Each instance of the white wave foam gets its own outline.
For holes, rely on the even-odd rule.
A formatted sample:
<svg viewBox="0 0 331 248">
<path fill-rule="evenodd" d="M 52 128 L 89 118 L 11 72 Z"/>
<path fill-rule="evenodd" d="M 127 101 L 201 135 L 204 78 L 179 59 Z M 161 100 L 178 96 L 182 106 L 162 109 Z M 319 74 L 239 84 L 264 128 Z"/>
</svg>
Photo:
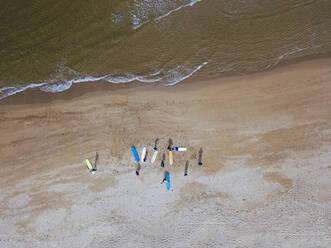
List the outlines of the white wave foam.
<svg viewBox="0 0 331 248">
<path fill-rule="evenodd" d="M 36 83 L 38 84 L 33 83 L 26 86 L 12 86 L 0 88 L 0 100 L 10 96 L 26 90 L 32 88 L 40 87 L 45 85 L 48 83 Z"/>
<path fill-rule="evenodd" d="M 40 90 L 46 92 L 60 92 L 64 91 L 68 89 L 72 86 L 73 83 L 80 83 L 85 82 L 98 81 L 103 79 L 107 76 L 96 77 L 90 76 L 84 76 L 86 77 L 74 79 L 66 81 L 65 81 L 62 83 L 49 83 L 44 85 L 40 87 Z"/>
<path fill-rule="evenodd" d="M 102 76 L 96 77 L 88 75 L 84 77 L 68 80 L 61 83 L 55 83 L 55 82 L 32 84 L 25 86 L 12 86 L 0 88 L 0 100 L 20 92 L 33 88 L 38 88 L 42 91 L 55 93 L 56 92 L 61 92 L 67 90 L 75 83 L 91 82 L 95 81 L 104 80 L 111 83 L 128 83 L 133 81 L 137 81 L 145 83 L 150 83 L 157 82 L 161 84 L 166 86 L 170 85 L 174 85 L 178 83 L 191 76 L 209 62 L 203 62 L 201 65 L 197 66 L 192 69 L 191 68 L 180 65 L 173 69 L 169 70 L 160 70 L 154 73 L 149 74 L 144 76 L 140 76 L 132 74 L 118 75 L 113 74 L 109 74 Z"/>
<path fill-rule="evenodd" d="M 146 23 L 141 20 L 143 19 L 141 19 L 135 15 L 136 14 L 131 13 L 132 19 L 133 29 L 135 30 L 139 28 L 144 24 Z"/>
<path fill-rule="evenodd" d="M 306 48 L 294 47 L 294 48 L 285 53 L 280 55 L 274 62 L 266 66 L 265 69 L 268 69 L 277 65 L 285 58 L 286 58 L 291 55 L 301 52 L 307 49 L 308 49 L 308 47 Z"/>
<path fill-rule="evenodd" d="M 98 81 L 106 78 L 107 76 L 108 75 L 96 77 L 87 75 L 88 76 L 82 77 L 84 78 L 80 78 L 69 80 L 73 82 L 71 83 L 78 83 L 85 82 Z"/>
<path fill-rule="evenodd" d="M 105 80 L 111 83 L 126 83 L 131 82 L 135 80 L 136 80 L 136 76 L 132 74 L 120 75 L 110 75 L 112 74 L 105 76 Z"/>
<path fill-rule="evenodd" d="M 200 2 L 203 0 L 192 0 L 188 2 L 188 0 L 180 1 L 182 5 L 178 6 L 178 2 L 159 0 L 134 0 L 132 8 L 133 8 L 130 12 L 133 28 L 134 30 L 138 29 L 145 24 L 148 23 L 153 19 L 157 22 L 164 18 L 181 9 L 186 7 L 190 7 L 194 5 L 198 2 Z"/>
<path fill-rule="evenodd" d="M 121 15 L 116 13 L 112 13 L 112 22 L 115 24 L 119 24 L 117 23 L 123 22 L 121 21 L 125 18 Z"/>
<path fill-rule="evenodd" d="M 203 63 L 192 70 L 191 72 L 186 71 L 186 73 L 188 72 L 188 74 L 183 74 L 177 73 L 172 74 L 170 82 L 169 80 L 166 85 L 169 86 L 175 85 L 176 84 L 188 78 L 194 74 L 196 72 L 201 69 L 204 65 L 208 64 L 208 62 L 205 62 Z"/>
<path fill-rule="evenodd" d="M 187 7 L 191 7 L 192 6 L 198 2 L 200 2 L 203 0 L 192 0 L 190 3 L 183 5 L 180 6 L 175 9 L 172 10 L 156 18 L 156 21 L 159 21 L 165 17 L 166 17 L 173 13 L 174 12 L 178 11 L 183 8 Z"/>
<path fill-rule="evenodd" d="M 46 92 L 60 92 L 64 91 L 68 89 L 72 86 L 72 82 L 68 81 L 66 82 L 65 82 L 61 84 L 47 84 L 43 86 L 40 87 L 40 90 Z"/>
</svg>

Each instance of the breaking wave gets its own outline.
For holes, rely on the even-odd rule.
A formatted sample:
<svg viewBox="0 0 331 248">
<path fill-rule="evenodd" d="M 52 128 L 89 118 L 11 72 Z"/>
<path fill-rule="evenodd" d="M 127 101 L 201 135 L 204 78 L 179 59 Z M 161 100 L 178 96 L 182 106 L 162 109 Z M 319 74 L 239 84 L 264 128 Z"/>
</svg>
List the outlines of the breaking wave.
<svg viewBox="0 0 331 248">
<path fill-rule="evenodd" d="M 198 2 L 203 1 L 201 0 L 192 0 L 190 3 L 180 6 L 156 18 L 157 21 L 161 20 L 163 18 L 168 16 L 174 12 L 178 11 L 183 8 L 187 7 L 191 7 L 192 6 Z"/>
<path fill-rule="evenodd" d="M 154 19 L 155 21 L 159 21 L 164 18 L 170 15 L 174 12 L 181 10 L 183 8 L 190 7 L 203 0 L 194 0 L 186 1 L 188 0 L 180 1 L 176 1 L 170 2 L 172 1 L 156 0 L 135 0 L 131 11 L 131 15 L 133 27 L 134 30 L 139 29 L 143 25 L 149 22 Z"/>
<path fill-rule="evenodd" d="M 164 71 L 164 70 L 157 71 L 157 72 L 142 76 L 137 75 L 128 73 L 129 74 L 119 75 L 109 74 L 102 76 L 97 77 L 88 75 L 82 77 L 69 80 L 59 83 L 50 82 L 36 83 L 30 84 L 26 86 L 12 86 L 0 88 L 0 100 L 23 91 L 34 88 L 38 88 L 42 91 L 55 93 L 64 91 L 70 89 L 72 85 L 76 83 L 93 82 L 97 81 L 102 80 L 106 81 L 110 83 L 129 83 L 135 81 L 146 83 L 158 83 L 164 86 L 169 86 L 174 85 L 188 78 L 209 62 L 203 62 L 203 63 L 193 68 L 190 68 L 180 65 L 173 69 Z"/>
</svg>

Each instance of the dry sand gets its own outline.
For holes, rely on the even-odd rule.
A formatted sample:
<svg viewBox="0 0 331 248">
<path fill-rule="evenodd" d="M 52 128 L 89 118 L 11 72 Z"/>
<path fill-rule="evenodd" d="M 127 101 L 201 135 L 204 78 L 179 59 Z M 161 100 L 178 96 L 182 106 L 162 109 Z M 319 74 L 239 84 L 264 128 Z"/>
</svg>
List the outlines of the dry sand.
<svg viewBox="0 0 331 248">
<path fill-rule="evenodd" d="M 319 59 L 284 67 L 263 73 L 194 82 L 185 82 L 172 87 L 121 87 L 115 90 L 80 91 L 78 86 L 69 91 L 52 95 L 33 91 L 22 93 L 0 102 L 0 156 L 1 160 L 0 175 L 0 247 L 243 247 L 331 247 L 331 59 Z M 148 148 L 148 162 L 152 156 L 152 148 L 156 137 L 160 139 L 160 153 L 155 164 L 146 163 L 142 165 L 140 177 L 135 175 L 136 166 L 130 148 L 134 144 L 140 153 L 144 145 Z M 164 169 L 159 166 L 163 152 L 168 159 L 166 147 L 170 137 L 176 145 L 186 146 L 188 151 L 174 154 L 175 163 L 170 167 L 167 161 Z M 96 150 L 99 154 L 98 171 L 93 177 L 87 169 L 83 159 L 88 158 L 93 162 Z M 170 191 L 161 183 L 164 171 L 168 169 L 172 178 Z M 198 150 L 203 147 L 203 167 L 197 166 Z M 187 177 L 183 176 L 186 159 L 190 164 Z"/>
</svg>

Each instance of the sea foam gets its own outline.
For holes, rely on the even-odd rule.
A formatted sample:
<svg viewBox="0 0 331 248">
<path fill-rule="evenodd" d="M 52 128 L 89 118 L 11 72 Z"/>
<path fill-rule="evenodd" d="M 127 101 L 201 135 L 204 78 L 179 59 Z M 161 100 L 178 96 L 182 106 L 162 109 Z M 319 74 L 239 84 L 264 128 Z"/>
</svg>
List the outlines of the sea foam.
<svg viewBox="0 0 331 248">
<path fill-rule="evenodd" d="M 34 88 L 38 88 L 42 91 L 55 93 L 64 91 L 70 89 L 72 85 L 76 83 L 93 82 L 102 80 L 106 81 L 110 83 L 129 83 L 134 81 L 138 81 L 144 83 L 159 83 L 160 85 L 167 86 L 174 85 L 190 77 L 209 62 L 204 62 L 197 66 L 192 68 L 181 65 L 178 65 L 176 68 L 168 70 L 160 70 L 150 74 L 141 76 L 130 73 L 125 74 L 121 75 L 115 74 L 109 74 L 97 77 L 89 75 L 82 77 L 69 80 L 65 80 L 62 82 L 52 82 L 33 83 L 26 86 L 12 86 L 0 88 L 0 100 L 23 91 Z"/>
<path fill-rule="evenodd" d="M 139 29 L 140 27 L 154 19 L 157 22 L 173 13 L 178 11 L 183 8 L 190 7 L 203 0 L 200 0 L 181 1 L 182 4 L 180 5 L 170 1 L 158 0 L 157 1 L 153 0 L 144 0 L 140 1 L 138 0 L 134 0 L 133 8 L 130 13 L 131 15 L 133 27 L 134 30 Z"/>
<path fill-rule="evenodd" d="M 200 2 L 203 0 L 192 0 L 190 3 L 186 4 L 180 6 L 175 9 L 171 10 L 168 12 L 156 18 L 156 21 L 159 21 L 165 17 L 166 17 L 173 13 L 174 12 L 178 11 L 183 8 L 187 7 L 191 7 L 192 6 L 198 2 Z"/>
</svg>

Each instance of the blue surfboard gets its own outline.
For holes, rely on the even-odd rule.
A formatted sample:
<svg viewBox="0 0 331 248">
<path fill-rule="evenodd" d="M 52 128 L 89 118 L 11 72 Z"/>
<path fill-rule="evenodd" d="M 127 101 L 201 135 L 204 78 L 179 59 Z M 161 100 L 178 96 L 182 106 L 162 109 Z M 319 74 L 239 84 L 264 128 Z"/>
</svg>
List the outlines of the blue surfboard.
<svg viewBox="0 0 331 248">
<path fill-rule="evenodd" d="M 167 183 L 166 184 L 167 190 L 170 190 L 170 175 L 167 171 L 166 176 Z"/>
<path fill-rule="evenodd" d="M 135 147 L 136 146 L 132 146 L 131 149 L 136 161 L 139 163 L 140 161 L 139 156 Z"/>
</svg>

